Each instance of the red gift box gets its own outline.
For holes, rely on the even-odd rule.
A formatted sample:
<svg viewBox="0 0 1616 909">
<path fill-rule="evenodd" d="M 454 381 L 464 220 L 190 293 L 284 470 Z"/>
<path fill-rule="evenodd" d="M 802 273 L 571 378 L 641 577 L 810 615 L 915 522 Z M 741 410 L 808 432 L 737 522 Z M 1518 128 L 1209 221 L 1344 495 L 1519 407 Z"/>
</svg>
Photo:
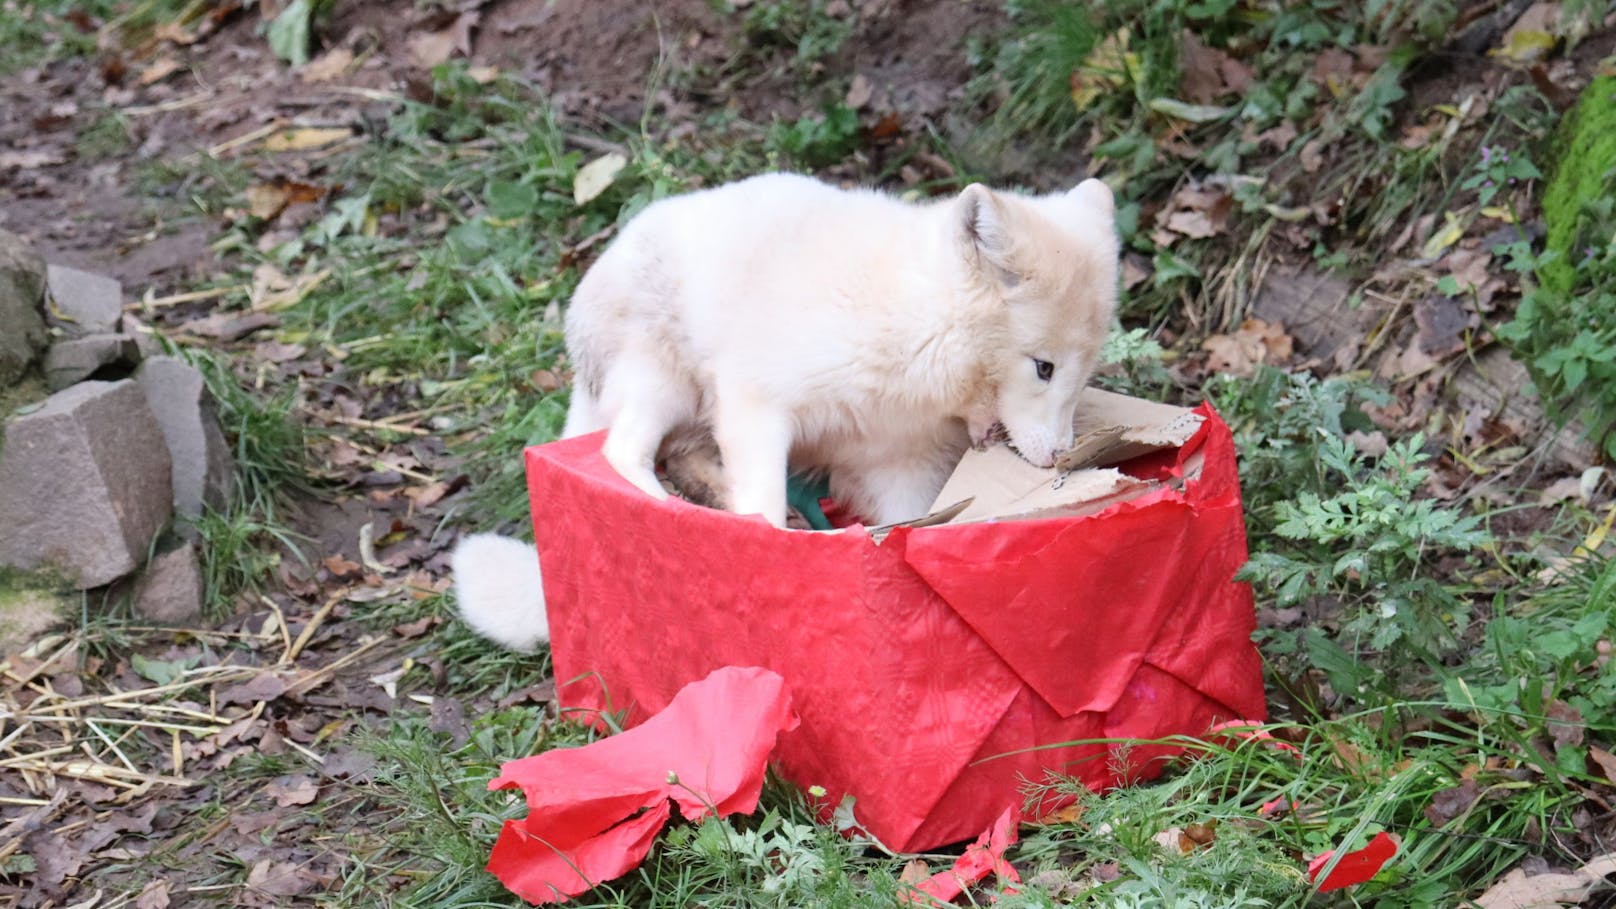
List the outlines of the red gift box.
<svg viewBox="0 0 1616 909">
<path fill-rule="evenodd" d="M 804 787 L 822 786 L 826 814 L 851 794 L 856 822 L 893 850 L 922 851 L 977 836 L 1051 770 L 1098 789 L 1154 774 L 1176 747 L 1122 742 L 1201 734 L 1218 719 L 1261 719 L 1265 713 L 1260 661 L 1250 637 L 1256 623 L 1250 588 L 1231 579 L 1247 556 L 1234 448 L 1228 427 L 1204 404 L 1200 428 L 1181 448 L 1123 464 L 1123 472 L 1169 480 L 1141 497 L 1086 515 L 895 529 L 878 543 L 860 526 L 829 532 L 779 530 L 756 517 L 711 510 L 676 499 L 657 503 L 622 479 L 600 456 L 601 433 L 528 448 L 526 465 L 562 708 L 610 712 L 633 725 L 663 708 L 683 686 L 727 665 L 764 667 L 784 676 L 802 724 L 780 738 L 773 755 L 781 775 Z"/>
</svg>

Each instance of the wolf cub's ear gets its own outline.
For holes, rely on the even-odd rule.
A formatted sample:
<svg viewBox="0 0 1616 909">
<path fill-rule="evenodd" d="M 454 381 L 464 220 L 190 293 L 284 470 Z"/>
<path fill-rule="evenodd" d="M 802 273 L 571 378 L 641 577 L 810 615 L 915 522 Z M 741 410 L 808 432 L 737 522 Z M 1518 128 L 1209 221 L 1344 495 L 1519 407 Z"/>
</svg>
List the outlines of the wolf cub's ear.
<svg viewBox="0 0 1616 909">
<path fill-rule="evenodd" d="M 1001 268 L 1007 267 L 1010 258 L 1011 234 L 1005 222 L 1005 213 L 997 197 L 983 185 L 973 183 L 965 188 L 957 198 L 955 205 L 962 237 L 969 248 L 973 248 L 993 264 Z"/>
<path fill-rule="evenodd" d="M 1108 216 L 1113 216 L 1115 208 L 1114 195 L 1108 185 L 1096 178 L 1089 178 L 1079 184 L 1068 193 L 1068 197 Z"/>
</svg>

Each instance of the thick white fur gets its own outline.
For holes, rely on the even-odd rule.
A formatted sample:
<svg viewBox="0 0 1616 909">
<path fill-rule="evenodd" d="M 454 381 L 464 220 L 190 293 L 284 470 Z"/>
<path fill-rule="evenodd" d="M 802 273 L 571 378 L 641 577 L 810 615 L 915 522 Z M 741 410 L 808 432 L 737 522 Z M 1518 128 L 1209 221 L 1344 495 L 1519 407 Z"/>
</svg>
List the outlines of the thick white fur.
<svg viewBox="0 0 1616 909">
<path fill-rule="evenodd" d="M 1110 190 L 1095 179 L 1053 196 L 1026 198 L 971 185 L 953 200 L 916 205 L 871 191 L 843 191 L 806 177 L 775 173 L 660 201 L 635 217 L 581 282 L 567 312 L 566 341 L 577 375 L 564 435 L 609 429 L 602 453 L 618 472 L 653 497 L 667 496 L 656 475 L 656 457 L 668 438 L 712 433 L 721 455 L 731 509 L 784 525 L 787 469 L 827 471 L 833 496 L 876 524 L 909 519 L 924 514 L 965 447 L 1001 422 L 1023 457 L 1046 466 L 1071 442 L 1076 401 L 1095 365 L 1115 307 L 1118 251 Z M 1037 359 L 1055 366 L 1048 382 L 1037 377 Z"/>
<path fill-rule="evenodd" d="M 719 495 L 733 512 L 759 513 L 779 527 L 785 522 L 787 469 L 828 472 L 832 496 L 875 524 L 924 515 L 964 449 L 1002 423 L 1016 449 L 1031 462 L 1048 466 L 1071 442 L 1075 408 L 1115 312 L 1118 252 L 1111 190 L 1095 179 L 1053 196 L 1021 197 L 972 185 L 952 200 L 912 205 L 875 192 L 840 190 L 806 177 L 775 173 L 654 203 L 636 216 L 584 277 L 567 310 L 566 339 L 576 376 L 564 437 L 608 429 L 603 454 L 620 474 L 653 497 L 668 495 L 655 474 L 657 458 L 717 447 L 728 488 Z M 459 603 L 469 625 L 494 641 L 525 650 L 548 637 L 535 551 L 525 544 L 474 535 L 454 555 Z M 1037 374 L 1040 359 L 1054 366 L 1047 381 Z"/>
<path fill-rule="evenodd" d="M 454 551 L 452 562 L 457 601 L 462 619 L 477 633 L 503 646 L 528 653 L 549 640 L 549 628 L 543 598 L 541 575 L 536 549 L 529 543 L 493 534 L 474 534 L 463 538 Z"/>
</svg>

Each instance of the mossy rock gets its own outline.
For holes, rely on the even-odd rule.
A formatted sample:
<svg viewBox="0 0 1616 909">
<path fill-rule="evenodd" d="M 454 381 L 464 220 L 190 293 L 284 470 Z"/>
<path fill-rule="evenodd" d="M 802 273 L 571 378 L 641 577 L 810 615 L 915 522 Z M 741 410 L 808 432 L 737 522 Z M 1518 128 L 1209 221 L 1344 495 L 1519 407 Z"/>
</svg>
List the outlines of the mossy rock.
<svg viewBox="0 0 1616 909">
<path fill-rule="evenodd" d="M 1616 182 L 1616 77 L 1598 78 L 1585 89 L 1576 107 L 1564 119 L 1557 135 L 1555 167 L 1542 201 L 1547 229 L 1546 248 L 1558 254 L 1556 260 L 1542 267 L 1540 277 L 1546 289 L 1559 293 L 1569 293 L 1577 282 L 1577 268 L 1584 247 L 1593 243 L 1608 244 L 1612 238 L 1589 236 L 1598 226 L 1597 219 L 1588 216 L 1587 205 L 1609 199 Z"/>
<path fill-rule="evenodd" d="M 72 616 L 77 597 L 60 578 L 48 573 L 26 573 L 0 567 L 0 659 L 20 651 L 51 628 L 67 620 Z"/>
</svg>

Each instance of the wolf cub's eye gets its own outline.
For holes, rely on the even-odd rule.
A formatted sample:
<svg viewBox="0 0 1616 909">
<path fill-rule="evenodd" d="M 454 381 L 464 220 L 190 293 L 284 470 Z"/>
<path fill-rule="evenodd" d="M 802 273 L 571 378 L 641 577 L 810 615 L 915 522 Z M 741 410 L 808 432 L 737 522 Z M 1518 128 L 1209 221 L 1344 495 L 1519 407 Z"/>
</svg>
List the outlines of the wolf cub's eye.
<svg viewBox="0 0 1616 909">
<path fill-rule="evenodd" d="M 1035 358 L 1033 360 L 1035 365 L 1036 373 L 1039 380 L 1048 382 L 1052 377 L 1054 369 L 1054 364 L 1048 361 Z"/>
</svg>

